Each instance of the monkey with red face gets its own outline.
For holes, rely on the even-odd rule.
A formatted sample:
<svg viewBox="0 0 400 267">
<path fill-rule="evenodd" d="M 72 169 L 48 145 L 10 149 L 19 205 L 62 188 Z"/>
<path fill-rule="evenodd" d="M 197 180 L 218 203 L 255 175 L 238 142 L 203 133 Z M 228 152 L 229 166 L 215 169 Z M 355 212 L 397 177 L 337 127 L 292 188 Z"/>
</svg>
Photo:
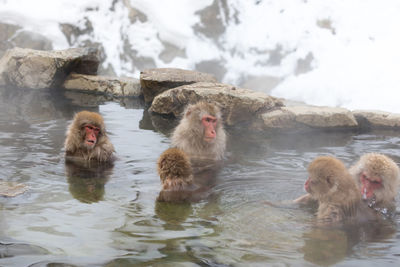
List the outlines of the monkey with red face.
<svg viewBox="0 0 400 267">
<path fill-rule="evenodd" d="M 391 159 L 383 154 L 373 153 L 369 153 L 363 155 L 356 164 L 353 165 L 349 170 L 354 179 L 358 185 L 362 197 L 367 203 L 369 207 L 385 216 L 393 216 L 395 209 L 395 198 L 397 194 L 400 181 L 400 170 L 396 163 Z"/>
<path fill-rule="evenodd" d="M 190 105 L 185 109 L 183 117 L 173 133 L 171 145 L 184 151 L 190 159 L 192 163 L 196 162 L 207 161 L 215 163 L 223 158 L 226 146 L 226 135 L 223 128 L 221 112 L 217 105 L 203 101 Z"/>
<path fill-rule="evenodd" d="M 308 168 L 309 177 L 304 185 L 305 189 L 310 195 L 312 199 L 318 201 L 317 222 L 320 225 L 329 225 L 348 222 L 355 223 L 364 222 L 377 219 L 374 215 L 363 203 L 356 184 L 351 175 L 343 163 L 339 160 L 333 157 L 325 156 L 320 156 L 313 160 L 310 164 Z"/>
<path fill-rule="evenodd" d="M 208 195 L 208 190 L 212 185 L 215 175 L 216 167 L 223 158 L 226 144 L 226 135 L 222 125 L 221 111 L 216 105 L 202 101 L 195 104 L 190 105 L 185 109 L 183 117 L 178 125 L 175 129 L 172 136 L 172 147 L 161 154 L 157 164 L 160 177 L 163 187 L 159 195 L 158 200 L 168 202 L 196 201 L 203 198 Z"/>
<path fill-rule="evenodd" d="M 358 162 L 349 169 L 351 175 L 358 187 L 360 195 L 370 208 L 386 217 L 390 217 L 394 215 L 395 211 L 395 198 L 398 192 L 398 188 L 400 183 L 400 170 L 396 163 L 391 159 L 383 154 L 373 153 L 367 153 L 360 158 Z M 312 203 L 313 201 L 309 193 L 294 200 L 295 203 L 305 204 Z"/>
<path fill-rule="evenodd" d="M 69 126 L 67 132 L 67 136 L 65 142 L 65 150 L 67 159 L 71 159 L 89 161 L 93 160 L 101 162 L 111 162 L 114 158 L 113 153 L 115 152 L 114 148 L 107 135 L 103 118 L 100 114 L 94 112 L 82 111 L 76 114 L 72 122 Z"/>
</svg>

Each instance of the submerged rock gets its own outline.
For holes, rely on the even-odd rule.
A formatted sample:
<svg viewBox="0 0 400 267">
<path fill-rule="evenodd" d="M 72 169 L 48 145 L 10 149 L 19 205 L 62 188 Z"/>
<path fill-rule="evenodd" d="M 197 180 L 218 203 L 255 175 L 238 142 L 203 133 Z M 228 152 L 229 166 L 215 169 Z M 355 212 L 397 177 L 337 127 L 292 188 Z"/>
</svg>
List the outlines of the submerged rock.
<svg viewBox="0 0 400 267">
<path fill-rule="evenodd" d="M 152 102 L 155 96 L 169 89 L 181 86 L 198 82 L 217 82 L 216 78 L 210 74 L 194 71 L 178 69 L 174 68 L 157 68 L 155 69 L 150 69 L 142 71 L 140 75 L 140 81 L 143 93 L 144 99 L 146 103 Z"/>
<path fill-rule="evenodd" d="M 353 113 L 359 124 L 361 128 L 366 128 L 383 129 L 392 128 L 396 129 L 400 128 L 400 114 L 386 112 L 382 111 L 370 110 L 357 110 L 352 112 Z"/>
<path fill-rule="evenodd" d="M 0 258 L 5 258 L 18 256 L 29 255 L 45 255 L 49 254 L 49 251 L 41 247 L 29 244 L 19 243 L 10 243 L 12 242 L 7 243 L 1 242 L 0 245 Z"/>
<path fill-rule="evenodd" d="M 223 115 L 225 124 L 230 126 L 234 124 L 251 120 L 255 118 L 260 114 L 283 106 L 282 101 L 264 93 L 245 89 L 237 88 L 227 84 L 200 82 L 192 84 L 181 86 L 164 92 L 155 98 L 151 106 L 150 111 L 161 114 L 172 114 L 177 117 L 183 112 L 184 108 L 187 104 L 195 103 L 201 100 L 209 101 L 217 103 L 221 108 Z"/>
<path fill-rule="evenodd" d="M 14 197 L 23 193 L 28 190 L 28 187 L 26 185 L 13 182 L 8 182 L 0 181 L 0 196 L 10 197 Z"/>
<path fill-rule="evenodd" d="M 343 108 L 308 106 L 292 106 L 288 107 L 283 107 L 277 110 L 276 110 L 262 114 L 262 129 L 292 129 L 294 130 L 307 128 L 310 129 L 352 129 L 357 127 L 358 123 L 352 113 L 348 110 Z"/>
<path fill-rule="evenodd" d="M 88 91 L 96 93 L 102 93 L 120 97 L 136 97 L 140 96 L 141 92 L 140 87 L 140 83 L 138 79 L 130 78 L 121 78 L 104 76 L 86 75 L 73 73 L 68 76 L 63 85 L 64 88 L 70 90 L 79 90 Z"/>
<path fill-rule="evenodd" d="M 72 71 L 87 74 L 96 74 L 99 62 L 96 49 L 86 48 L 73 48 L 65 50 L 53 51 L 42 51 L 29 49 L 16 48 L 8 50 L 0 60 L 0 85 L 9 85 L 24 88 L 31 88 L 35 89 L 55 87 L 63 83 L 67 75 Z"/>
</svg>

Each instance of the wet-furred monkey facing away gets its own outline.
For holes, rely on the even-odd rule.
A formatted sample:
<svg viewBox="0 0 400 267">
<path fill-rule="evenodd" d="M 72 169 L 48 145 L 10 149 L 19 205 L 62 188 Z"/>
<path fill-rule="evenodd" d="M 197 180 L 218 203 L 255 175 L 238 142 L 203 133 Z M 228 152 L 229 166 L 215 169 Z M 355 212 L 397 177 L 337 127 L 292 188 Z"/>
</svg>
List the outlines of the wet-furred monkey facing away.
<svg viewBox="0 0 400 267">
<path fill-rule="evenodd" d="M 102 162 L 111 162 L 114 158 L 113 152 L 115 152 L 114 148 L 107 135 L 103 118 L 100 114 L 94 112 L 82 111 L 76 114 L 72 122 L 69 126 L 67 132 L 67 136 L 65 142 L 65 151 L 67 159 L 90 161 L 90 160 Z"/>
<path fill-rule="evenodd" d="M 217 105 L 202 101 L 195 104 L 189 105 L 185 110 L 182 118 L 179 124 L 174 131 L 172 137 L 172 147 L 177 147 L 186 153 L 192 162 L 196 160 L 206 160 L 217 161 L 223 158 L 226 146 L 226 135 L 223 126 L 221 112 Z"/>
<path fill-rule="evenodd" d="M 205 188 L 198 187 L 194 184 L 191 164 L 187 155 L 181 150 L 177 148 L 169 148 L 160 155 L 157 164 L 157 168 L 162 185 L 162 189 L 158 196 L 157 200 L 163 202 L 191 202 L 200 200 L 205 194 Z"/>
</svg>

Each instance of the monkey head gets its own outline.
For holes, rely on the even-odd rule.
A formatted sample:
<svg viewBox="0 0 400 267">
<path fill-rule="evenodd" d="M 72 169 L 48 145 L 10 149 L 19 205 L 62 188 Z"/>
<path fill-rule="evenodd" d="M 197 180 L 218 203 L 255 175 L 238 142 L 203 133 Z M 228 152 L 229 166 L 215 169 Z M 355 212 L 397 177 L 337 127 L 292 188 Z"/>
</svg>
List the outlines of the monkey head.
<svg viewBox="0 0 400 267">
<path fill-rule="evenodd" d="M 66 156 L 70 159 L 82 160 L 87 161 L 96 160 L 102 162 L 112 162 L 115 158 L 113 154 L 115 150 L 106 133 L 105 126 L 102 116 L 98 113 L 86 111 L 81 111 L 75 115 L 73 120 L 69 126 L 66 135 L 67 136 L 64 145 Z"/>
<path fill-rule="evenodd" d="M 187 185 L 192 184 L 193 180 L 191 163 L 187 155 L 181 150 L 177 148 L 169 148 L 161 154 L 158 160 L 157 165 L 159 175 L 162 183 L 163 189 L 173 189 L 177 190 Z"/>
<path fill-rule="evenodd" d="M 74 151 L 82 149 L 87 150 L 92 150 L 100 143 L 102 139 L 105 135 L 105 127 L 103 119 L 101 115 L 97 113 L 93 112 L 85 111 L 81 111 L 75 115 L 73 121 L 70 125 L 67 132 L 66 147 L 66 151 Z"/>
<path fill-rule="evenodd" d="M 309 177 L 304 186 L 306 191 L 315 199 L 322 201 L 336 202 L 341 203 L 343 199 L 348 199 L 350 197 L 345 195 L 347 194 L 355 198 L 360 198 L 356 185 L 352 179 L 345 166 L 341 161 L 333 157 L 327 156 L 321 156 L 313 160 L 310 164 L 308 168 Z"/>
<path fill-rule="evenodd" d="M 221 125 L 221 112 L 219 108 L 214 104 L 208 103 L 203 101 L 193 105 L 189 105 L 186 109 L 184 113 L 185 118 L 190 121 L 190 125 L 198 125 L 192 129 L 197 129 L 197 135 L 201 136 L 201 139 L 206 143 L 212 143 L 216 141 L 217 133 L 220 129 Z"/>
<path fill-rule="evenodd" d="M 98 143 L 100 139 L 104 132 L 104 123 L 103 118 L 98 114 L 93 112 L 83 111 L 77 114 L 75 118 L 76 126 L 80 129 L 81 141 L 81 146 L 89 150 L 93 149 Z"/>
<path fill-rule="evenodd" d="M 369 200 L 373 199 L 378 202 L 389 203 L 393 201 L 398 192 L 399 178 L 399 169 L 396 163 L 385 155 L 374 153 L 369 153 L 362 156 L 360 159 L 350 170 L 352 174 L 359 186 L 363 199 Z"/>
</svg>

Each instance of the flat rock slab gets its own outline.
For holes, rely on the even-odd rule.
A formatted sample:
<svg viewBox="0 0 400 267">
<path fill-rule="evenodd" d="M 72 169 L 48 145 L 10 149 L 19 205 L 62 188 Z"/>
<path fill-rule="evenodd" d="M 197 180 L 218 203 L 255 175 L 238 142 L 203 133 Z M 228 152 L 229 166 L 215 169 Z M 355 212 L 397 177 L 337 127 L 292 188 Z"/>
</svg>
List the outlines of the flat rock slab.
<svg viewBox="0 0 400 267">
<path fill-rule="evenodd" d="M 10 182 L 0 181 L 0 196 L 10 197 L 14 197 L 18 195 L 23 193 L 28 190 L 28 187 L 26 185 L 13 182 Z"/>
<path fill-rule="evenodd" d="M 177 118 L 182 112 L 187 104 L 195 103 L 201 100 L 217 103 L 221 108 L 223 115 L 225 124 L 230 125 L 255 119 L 257 115 L 276 108 L 283 106 L 282 101 L 264 93 L 245 89 L 237 88 L 230 85 L 218 83 L 201 82 L 182 86 L 166 91 L 154 98 L 150 111 L 161 114 L 172 114 Z"/>
<path fill-rule="evenodd" d="M 137 97 L 141 95 L 140 83 L 138 79 L 130 78 L 121 78 L 104 76 L 86 75 L 73 73 L 68 76 L 63 85 L 64 88 L 69 90 L 88 91 L 92 92 L 97 93 L 107 94 L 119 97 Z"/>
<path fill-rule="evenodd" d="M 354 110 L 353 114 L 362 128 L 370 128 L 383 129 L 396 128 L 400 128 L 400 114 L 374 110 Z"/>
<path fill-rule="evenodd" d="M 217 82 L 216 78 L 210 74 L 194 71 L 172 68 L 158 68 L 154 69 L 143 70 L 140 74 L 140 81 L 142 89 L 145 102 L 148 103 L 152 102 L 155 96 L 169 89 L 181 86 L 198 82 Z"/>
<path fill-rule="evenodd" d="M 293 130 L 305 128 L 328 129 L 337 129 L 356 128 L 358 124 L 354 116 L 349 110 L 342 108 L 308 106 L 293 106 L 289 107 L 283 107 L 277 110 L 276 110 L 262 114 L 263 128 L 266 129 L 293 129 Z"/>
<path fill-rule="evenodd" d="M 30 49 L 16 48 L 7 51 L 0 60 L 0 85 L 9 85 L 24 88 L 30 88 L 35 89 L 55 87 L 63 83 L 66 77 L 70 72 L 74 72 L 86 74 L 96 74 L 99 63 L 98 50 L 91 48 L 73 48 L 65 50 L 53 51 L 43 51 Z"/>
</svg>

